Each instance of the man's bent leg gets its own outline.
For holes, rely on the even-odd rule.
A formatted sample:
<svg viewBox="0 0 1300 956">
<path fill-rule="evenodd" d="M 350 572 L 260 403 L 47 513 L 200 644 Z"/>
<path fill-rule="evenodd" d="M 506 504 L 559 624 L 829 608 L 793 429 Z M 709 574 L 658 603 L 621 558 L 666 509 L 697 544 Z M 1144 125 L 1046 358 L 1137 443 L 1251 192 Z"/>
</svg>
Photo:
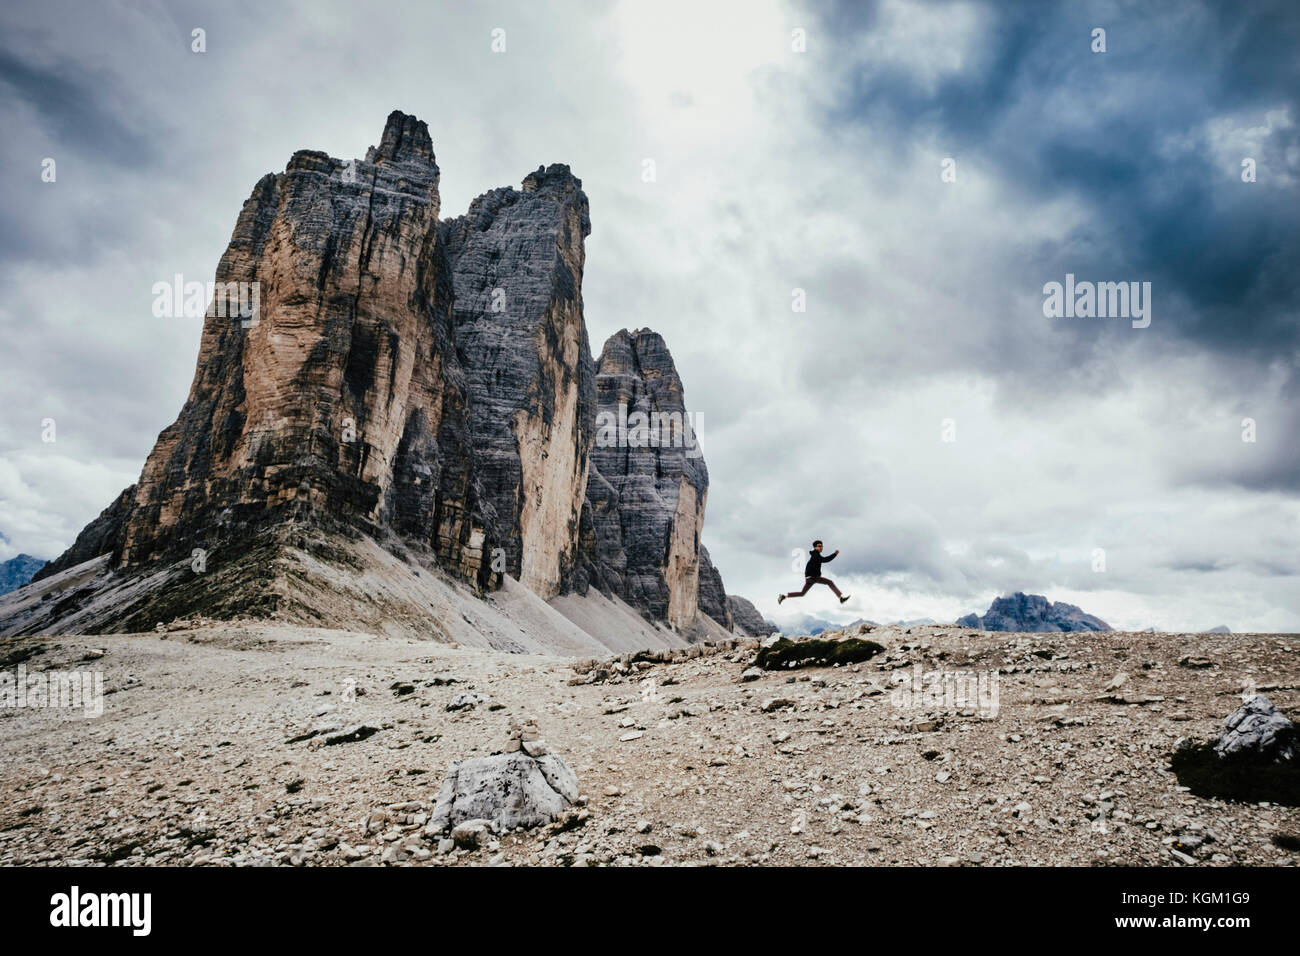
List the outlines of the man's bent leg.
<svg viewBox="0 0 1300 956">
<path fill-rule="evenodd" d="M 786 594 L 786 598 L 800 597 L 804 596 L 815 582 L 820 579 L 811 577 L 806 577 L 804 588 L 798 592 L 790 592 Z"/>
<path fill-rule="evenodd" d="M 815 579 L 809 579 L 813 583 L 820 583 L 825 584 L 830 587 L 830 588 L 837 597 L 841 597 L 842 595 L 838 588 L 829 578 L 819 577 Z"/>
</svg>

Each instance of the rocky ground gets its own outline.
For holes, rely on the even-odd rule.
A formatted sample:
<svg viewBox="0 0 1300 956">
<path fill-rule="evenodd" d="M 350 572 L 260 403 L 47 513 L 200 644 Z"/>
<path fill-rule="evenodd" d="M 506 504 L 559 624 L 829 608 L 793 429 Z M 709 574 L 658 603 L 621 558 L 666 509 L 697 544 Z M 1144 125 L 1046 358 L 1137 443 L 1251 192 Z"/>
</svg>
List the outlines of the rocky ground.
<svg viewBox="0 0 1300 956">
<path fill-rule="evenodd" d="M 1300 713 L 1300 638 L 1288 635 L 1182 635 L 1117 633 L 1002 634 L 943 627 L 878 628 L 866 635 L 886 648 L 866 663 L 780 672 L 750 670 L 757 644 L 690 650 L 668 662 L 586 662 L 308 628 L 230 624 L 135 635 L 21 638 L 0 643 L 4 669 L 102 671 L 105 695 L 99 718 L 53 708 L 0 708 L 0 864 L 367 865 L 547 864 L 562 865 L 1054 865 L 1295 865 L 1300 862 L 1300 807 L 1226 802 L 1194 796 L 1168 771 L 1168 756 L 1181 738 L 1209 739 L 1251 684 L 1293 719 Z M 453 849 L 426 825 L 451 760 L 505 751 L 511 727 L 532 718 L 550 749 L 575 771 L 582 798 L 558 825 L 486 836 L 478 849 Z M 894 689 L 915 667 L 995 677 L 997 702 L 909 705 Z"/>
</svg>

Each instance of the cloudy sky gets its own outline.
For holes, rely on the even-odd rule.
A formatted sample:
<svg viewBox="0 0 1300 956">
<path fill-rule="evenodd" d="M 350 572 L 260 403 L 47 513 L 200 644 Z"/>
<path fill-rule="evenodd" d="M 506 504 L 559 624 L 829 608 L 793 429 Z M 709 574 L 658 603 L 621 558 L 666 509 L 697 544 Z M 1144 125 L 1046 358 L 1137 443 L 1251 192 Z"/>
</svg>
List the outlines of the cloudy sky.
<svg viewBox="0 0 1300 956">
<path fill-rule="evenodd" d="M 617 328 L 653 327 L 665 336 L 681 372 L 712 476 L 704 538 L 728 585 L 773 618 L 953 618 L 1017 588 L 1076 603 L 1120 628 L 1300 630 L 1300 14 L 1291 2 L 1072 4 L 691 2 L 434 4 L 7 2 L 0 14 L 0 159 L 6 186 L 0 242 L 0 560 L 20 551 L 53 558 L 138 472 L 159 431 L 176 417 L 192 377 L 200 320 L 153 318 L 151 285 L 176 273 L 210 278 L 251 185 L 302 147 L 359 158 L 396 107 L 428 121 L 442 173 L 443 215 L 459 214 L 474 196 L 553 161 L 571 164 L 592 202 L 584 297 L 594 349 Z M 1151 323 L 1044 315 L 1044 284 L 1077 281 L 1151 282 Z M 775 593 L 802 584 L 790 552 L 817 537 L 843 552 L 829 569 L 854 598 L 841 609 L 824 588 L 777 610 Z M 191 52 L 192 29 L 206 30 L 206 53 Z M 56 160 L 56 182 L 41 180 L 44 158 Z"/>
</svg>

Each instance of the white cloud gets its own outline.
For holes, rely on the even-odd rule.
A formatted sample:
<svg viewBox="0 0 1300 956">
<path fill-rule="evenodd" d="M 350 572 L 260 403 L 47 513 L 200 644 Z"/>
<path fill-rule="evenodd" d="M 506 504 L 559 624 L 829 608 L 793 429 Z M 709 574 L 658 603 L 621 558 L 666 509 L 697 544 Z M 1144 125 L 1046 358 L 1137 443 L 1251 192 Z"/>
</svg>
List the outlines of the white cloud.
<svg viewBox="0 0 1300 956">
<path fill-rule="evenodd" d="M 885 0 L 880 4 L 876 28 L 865 35 L 859 45 L 860 61 L 869 70 L 893 69 L 905 72 L 928 92 L 933 93 L 940 80 L 978 66 L 987 41 L 989 28 L 987 11 L 972 3 L 911 3 L 904 0 Z"/>
</svg>

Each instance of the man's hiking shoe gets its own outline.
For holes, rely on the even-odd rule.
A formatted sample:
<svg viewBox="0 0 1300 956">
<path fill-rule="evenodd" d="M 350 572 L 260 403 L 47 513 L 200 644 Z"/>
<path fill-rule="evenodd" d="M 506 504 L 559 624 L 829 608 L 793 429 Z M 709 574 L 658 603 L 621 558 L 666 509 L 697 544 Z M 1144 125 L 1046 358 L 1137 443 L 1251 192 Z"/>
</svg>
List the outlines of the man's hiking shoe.
<svg viewBox="0 0 1300 956">
<path fill-rule="evenodd" d="M 783 593 L 778 595 L 777 601 L 780 605 L 786 598 L 786 594 Z"/>
<path fill-rule="evenodd" d="M 852 595 L 842 595 L 839 599 L 840 603 L 842 604 L 849 600 Z"/>
</svg>

